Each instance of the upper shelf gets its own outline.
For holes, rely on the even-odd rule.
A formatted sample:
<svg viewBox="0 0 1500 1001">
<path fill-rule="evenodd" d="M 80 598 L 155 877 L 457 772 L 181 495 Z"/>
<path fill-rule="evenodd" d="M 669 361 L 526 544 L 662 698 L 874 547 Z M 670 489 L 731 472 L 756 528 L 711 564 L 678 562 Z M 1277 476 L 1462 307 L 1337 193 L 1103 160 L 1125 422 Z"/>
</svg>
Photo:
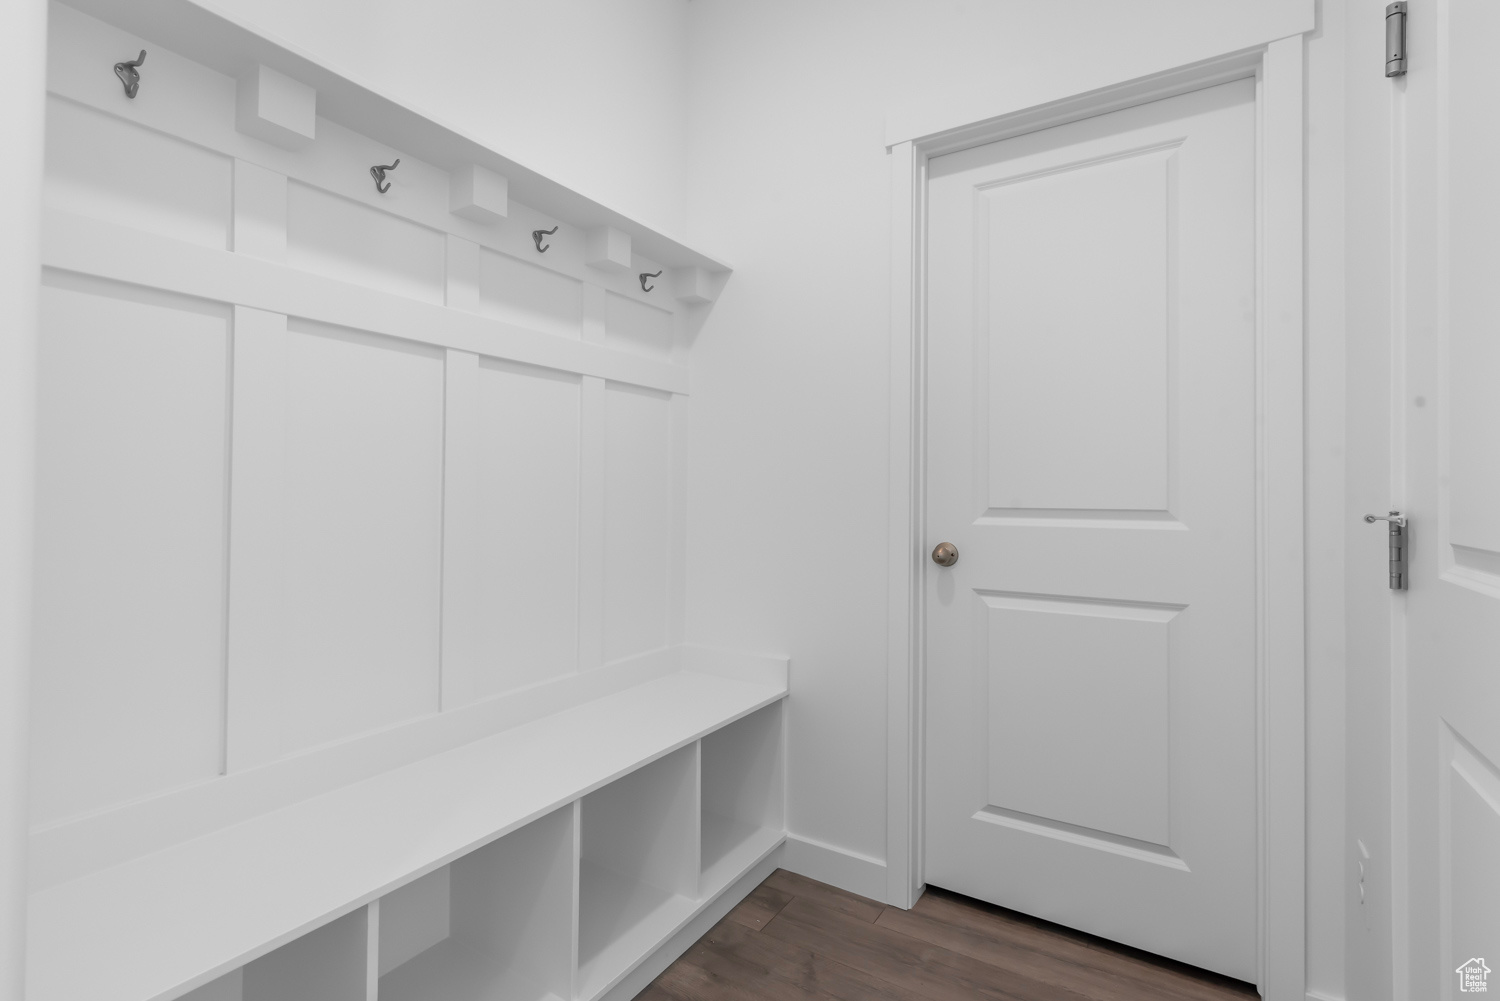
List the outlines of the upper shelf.
<svg viewBox="0 0 1500 1001">
<path fill-rule="evenodd" d="M 677 672 L 118 865 L 31 894 L 28 922 L 28 998 L 32 1001 L 77 1001 L 86 997 L 144 1001 L 178 996 L 359 906 L 784 696 L 788 690 L 784 670 L 777 676 Z"/>
<path fill-rule="evenodd" d="M 443 124 L 439 117 L 403 105 L 291 45 L 265 35 L 230 16 L 189 0 L 67 0 L 67 5 L 233 77 L 261 64 L 317 90 L 317 116 L 449 170 L 473 163 L 508 178 L 510 197 L 582 231 L 610 227 L 630 235 L 633 249 L 645 257 L 671 268 L 697 267 L 710 272 L 730 272 L 730 265 L 602 204 Z"/>
</svg>

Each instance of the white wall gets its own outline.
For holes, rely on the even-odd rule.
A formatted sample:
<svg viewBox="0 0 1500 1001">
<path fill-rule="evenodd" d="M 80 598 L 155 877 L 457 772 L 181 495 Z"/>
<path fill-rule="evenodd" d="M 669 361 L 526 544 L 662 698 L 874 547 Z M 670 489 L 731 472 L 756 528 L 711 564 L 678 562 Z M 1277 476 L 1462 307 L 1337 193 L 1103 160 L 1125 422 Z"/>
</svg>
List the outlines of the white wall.
<svg viewBox="0 0 1500 1001">
<path fill-rule="evenodd" d="M 517 200 L 504 224 L 479 223 L 450 212 L 450 176 L 410 147 L 389 194 L 377 193 L 367 171 L 382 146 L 327 119 L 310 147 L 287 151 L 238 131 L 236 79 L 194 58 L 231 65 L 229 56 L 174 51 L 57 3 L 51 10 L 45 168 L 46 246 L 37 414 L 35 628 L 31 694 L 31 885 L 41 886 L 192 834 L 183 824 L 228 823 L 266 808 L 265 789 L 287 802 L 306 795 L 305 781 L 352 782 L 336 760 L 379 769 L 385 745 L 408 761 L 499 727 L 495 713 L 543 714 L 624 677 L 669 670 L 681 630 L 679 413 L 687 375 L 669 365 L 680 305 L 668 292 L 646 293 L 632 274 L 608 274 L 585 264 L 583 241 L 559 233 L 554 251 L 539 256 L 529 232 L 556 220 Z M 146 45 L 153 69 L 133 101 L 100 66 Z M 119 242 L 122 225 L 146 270 L 123 275 L 87 248 Z M 286 265 L 254 295 L 245 283 L 265 259 Z"/>
<path fill-rule="evenodd" d="M 0 1001 L 21 1001 L 24 994 L 24 937 L 26 870 L 28 704 L 32 547 L 34 395 L 38 286 L 38 215 L 41 190 L 46 8 L 42 0 L 18 0 L 0 6 L 0 34 L 16 47 L 10 66 L 9 98 L 0 112 L 0 125 L 13 149 L 0 162 L 0 185 L 14 199 L 7 212 L 7 224 L 0 228 Z"/>
<path fill-rule="evenodd" d="M 885 651 L 888 399 L 889 136 L 909 137 L 1297 33 L 1313 26 L 1312 0 L 1204 5 L 1173 0 L 1128 5 L 1080 0 L 1043 4 L 997 3 L 986 0 L 843 2 L 696 0 L 690 7 L 689 235 L 715 247 L 737 270 L 694 347 L 689 462 L 689 637 L 697 642 L 789 653 L 791 661 L 789 826 L 794 835 L 850 854 L 841 870 L 866 887 L 883 887 L 876 871 L 885 856 Z M 1336 265 L 1342 235 L 1337 97 L 1324 93 L 1343 45 L 1337 37 L 1312 44 L 1314 192 L 1336 202 L 1312 211 L 1314 274 L 1333 294 L 1310 301 L 1310 378 L 1340 386 L 1343 314 Z M 1310 986 L 1329 996 L 1342 994 L 1339 810 L 1310 811 L 1314 901 L 1310 901 Z M 1311 792 L 1342 796 L 1342 631 L 1310 632 Z M 1319 565 L 1309 582 L 1315 614 L 1338 617 L 1342 548 L 1338 538 L 1309 550 Z M 1342 398 L 1320 399 L 1309 420 L 1309 447 L 1325 473 L 1342 446 Z M 1310 477 L 1314 528 L 1342 516 L 1342 485 L 1336 473 Z"/>
<path fill-rule="evenodd" d="M 515 159 L 650 226 L 676 234 L 684 221 L 686 0 L 550 0 L 540 3 L 527 0 L 375 0 L 208 0 L 202 5 L 226 14 L 311 55 L 400 102 L 413 107 Z"/>
</svg>

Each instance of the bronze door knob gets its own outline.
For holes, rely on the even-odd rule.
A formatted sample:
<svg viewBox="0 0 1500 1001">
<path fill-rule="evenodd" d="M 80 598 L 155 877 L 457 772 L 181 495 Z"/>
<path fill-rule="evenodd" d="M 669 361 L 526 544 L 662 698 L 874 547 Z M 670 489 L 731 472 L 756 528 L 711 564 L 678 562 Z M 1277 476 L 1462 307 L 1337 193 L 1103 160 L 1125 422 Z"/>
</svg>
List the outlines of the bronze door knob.
<svg viewBox="0 0 1500 1001">
<path fill-rule="evenodd" d="M 952 544 L 944 541 L 935 547 L 931 555 L 934 562 L 941 566 L 950 567 L 958 561 L 958 549 Z"/>
</svg>

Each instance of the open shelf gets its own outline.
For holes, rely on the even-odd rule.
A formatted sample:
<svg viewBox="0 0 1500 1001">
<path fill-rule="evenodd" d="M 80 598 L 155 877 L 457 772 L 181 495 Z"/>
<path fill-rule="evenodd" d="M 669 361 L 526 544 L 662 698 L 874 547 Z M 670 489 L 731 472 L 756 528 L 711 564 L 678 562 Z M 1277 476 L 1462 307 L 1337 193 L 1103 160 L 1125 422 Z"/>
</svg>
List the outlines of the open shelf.
<svg viewBox="0 0 1500 1001">
<path fill-rule="evenodd" d="M 784 774 L 782 705 L 777 702 L 704 737 L 701 742 L 701 838 L 702 894 L 710 894 L 727 885 L 783 839 L 783 796 Z"/>
<path fill-rule="evenodd" d="M 367 910 L 362 908 L 313 931 L 183 996 L 181 1001 L 301 1001 L 312 998 L 322 1001 L 366 1001 L 369 939 Z"/>
<path fill-rule="evenodd" d="M 698 874 L 698 748 L 690 745 L 664 757 L 586 796 L 581 802 L 579 945 L 579 998 L 592 998 L 608 989 L 691 916 L 696 909 Z"/>
<path fill-rule="evenodd" d="M 571 996 L 574 808 L 569 805 L 382 898 L 377 908 L 379 928 L 379 1001 L 558 1001 Z"/>
<path fill-rule="evenodd" d="M 284 945 L 328 915 L 370 902 L 411 881 L 410 874 L 446 864 L 587 794 L 583 832 L 591 862 L 683 898 L 666 910 L 691 913 L 698 867 L 697 738 L 787 695 L 785 666 L 763 678 L 680 671 L 94 873 L 34 892 L 29 903 L 28 1001 L 69 1001 L 100 996 L 132 1001 L 178 998 L 185 984 L 234 969 L 272 943 Z M 659 825 L 676 831 L 669 856 L 691 870 L 692 879 L 655 880 L 656 867 L 613 856 L 601 842 L 615 836 L 599 824 L 619 824 L 621 836 Z M 588 975 L 623 964 L 609 943 L 634 940 L 609 918 L 611 893 L 595 882 L 585 904 L 585 939 L 593 953 Z M 614 785 L 657 789 L 659 775 L 683 776 L 684 761 L 693 766 L 687 794 L 659 816 L 609 794 Z M 623 917 L 655 928 L 667 919 L 630 901 Z M 632 768 L 673 752 L 634 773 Z"/>
</svg>

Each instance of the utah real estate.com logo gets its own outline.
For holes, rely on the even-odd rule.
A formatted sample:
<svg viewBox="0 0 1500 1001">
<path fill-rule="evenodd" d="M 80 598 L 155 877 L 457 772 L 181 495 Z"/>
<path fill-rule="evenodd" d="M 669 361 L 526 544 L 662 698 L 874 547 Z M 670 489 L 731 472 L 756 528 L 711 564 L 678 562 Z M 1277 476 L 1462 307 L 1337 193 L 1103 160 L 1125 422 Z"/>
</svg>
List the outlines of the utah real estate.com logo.
<svg viewBox="0 0 1500 1001">
<path fill-rule="evenodd" d="M 1491 971 L 1487 966 L 1483 958 L 1472 958 L 1456 969 L 1459 980 L 1459 991 L 1464 992 L 1487 992 L 1487 976 Z"/>
</svg>

